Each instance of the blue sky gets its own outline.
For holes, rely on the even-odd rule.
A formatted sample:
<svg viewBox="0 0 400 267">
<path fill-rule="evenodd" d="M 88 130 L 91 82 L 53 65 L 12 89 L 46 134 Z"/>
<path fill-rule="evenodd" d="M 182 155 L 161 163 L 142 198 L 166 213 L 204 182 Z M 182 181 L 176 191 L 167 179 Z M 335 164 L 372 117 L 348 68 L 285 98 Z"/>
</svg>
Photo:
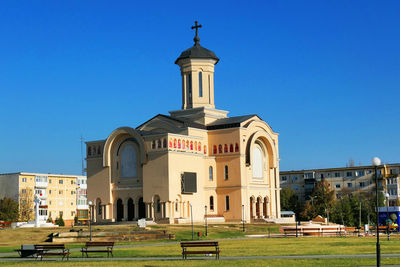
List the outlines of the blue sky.
<svg viewBox="0 0 400 267">
<path fill-rule="evenodd" d="M 192 46 L 194 34 L 190 27 L 196 19 L 203 25 L 199 32 L 201 45 L 215 52 L 220 59 L 215 71 L 215 100 L 217 108 L 230 111 L 230 117 L 256 113 L 280 133 L 280 170 L 345 166 L 351 157 L 358 164 L 369 164 L 372 156 L 378 156 L 386 163 L 400 162 L 400 36 L 400 1 L 133 1 L 2 1 L 0 8 L 0 173 L 19 171 L 65 173 L 81 173 L 80 135 L 86 140 L 105 139 L 114 129 L 123 126 L 135 127 L 157 114 L 181 108 L 180 74 L 179 67 L 173 63 L 182 51 Z"/>
</svg>

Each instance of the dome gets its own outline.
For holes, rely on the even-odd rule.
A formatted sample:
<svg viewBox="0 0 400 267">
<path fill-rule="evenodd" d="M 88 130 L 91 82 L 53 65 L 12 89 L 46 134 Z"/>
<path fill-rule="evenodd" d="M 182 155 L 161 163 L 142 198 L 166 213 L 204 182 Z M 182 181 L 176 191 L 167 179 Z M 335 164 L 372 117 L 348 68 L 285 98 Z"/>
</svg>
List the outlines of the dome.
<svg viewBox="0 0 400 267">
<path fill-rule="evenodd" d="M 179 60 L 184 59 L 190 58 L 193 59 L 212 59 L 216 60 L 216 61 L 215 65 L 219 60 L 219 59 L 215 54 L 215 53 L 203 47 L 197 42 L 196 41 L 195 45 L 188 49 L 182 52 L 180 56 L 176 59 L 175 63 L 176 65 Z"/>
</svg>

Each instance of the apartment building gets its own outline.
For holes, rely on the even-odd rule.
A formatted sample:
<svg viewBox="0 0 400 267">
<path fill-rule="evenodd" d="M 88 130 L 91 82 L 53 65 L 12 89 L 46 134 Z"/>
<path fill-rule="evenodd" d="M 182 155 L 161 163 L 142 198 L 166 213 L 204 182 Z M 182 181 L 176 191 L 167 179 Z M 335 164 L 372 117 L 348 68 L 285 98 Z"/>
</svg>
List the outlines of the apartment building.
<svg viewBox="0 0 400 267">
<path fill-rule="evenodd" d="M 23 172 L 17 172 L 19 173 L 0 174 L 0 198 L 7 197 L 12 198 L 18 202 L 20 206 L 20 214 L 21 220 L 33 220 L 34 215 L 33 211 L 34 207 L 33 199 L 37 196 L 40 200 L 39 209 L 39 221 L 45 221 L 49 219 L 54 220 L 62 216 L 66 225 L 70 225 L 74 222 L 74 218 L 80 214 L 86 214 L 87 217 L 88 208 L 86 194 L 86 176 L 54 174 L 31 173 Z"/>
<path fill-rule="evenodd" d="M 280 185 L 282 189 L 288 187 L 294 189 L 299 197 L 299 201 L 304 202 L 310 200 L 310 195 L 314 188 L 316 183 L 324 179 L 327 181 L 331 189 L 335 191 L 335 197 L 338 198 L 342 194 L 356 192 L 367 192 L 373 189 L 375 181 L 375 171 L 374 166 L 353 166 L 351 167 L 332 168 L 320 169 L 315 169 L 288 171 L 284 171 L 280 172 Z M 400 196 L 399 183 L 400 163 L 382 165 L 378 167 L 378 178 L 382 179 L 379 183 L 383 190 L 389 194 L 389 205 L 395 205 Z"/>
</svg>

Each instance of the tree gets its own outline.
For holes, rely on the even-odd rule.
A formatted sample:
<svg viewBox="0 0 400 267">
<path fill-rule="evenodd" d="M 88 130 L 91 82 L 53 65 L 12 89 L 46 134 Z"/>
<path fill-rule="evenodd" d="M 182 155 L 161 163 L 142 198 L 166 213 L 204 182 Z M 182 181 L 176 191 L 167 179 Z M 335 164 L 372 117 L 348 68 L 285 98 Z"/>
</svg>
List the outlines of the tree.
<svg viewBox="0 0 400 267">
<path fill-rule="evenodd" d="M 313 219 L 317 214 L 315 209 L 313 205 L 312 206 L 308 200 L 304 205 L 302 211 L 300 212 L 300 216 L 301 220 L 308 220 L 306 221 Z"/>
<path fill-rule="evenodd" d="M 281 190 L 280 195 L 281 210 L 286 211 L 295 211 L 298 203 L 296 192 L 291 188 L 288 187 Z"/>
<path fill-rule="evenodd" d="M 65 225 L 63 218 L 63 217 L 61 214 L 60 217 L 56 219 L 56 225 L 63 226 Z"/>
<path fill-rule="evenodd" d="M 19 213 L 18 207 L 18 203 L 14 200 L 10 198 L 6 198 L 6 197 L 0 200 L 0 220 L 11 222 L 18 221 Z"/>
<path fill-rule="evenodd" d="M 28 221 L 33 220 L 34 216 L 34 197 L 32 193 L 27 193 L 29 192 L 23 193 L 21 191 L 19 201 L 19 212 L 20 220 L 23 221 Z"/>
<path fill-rule="evenodd" d="M 315 187 L 312 193 L 311 194 L 311 198 L 313 199 L 313 203 L 312 203 L 317 215 L 322 215 L 320 216 L 328 217 L 330 212 L 332 211 L 333 206 L 335 202 L 334 194 L 335 192 L 334 191 L 330 189 L 328 182 L 325 180 L 321 180 L 323 181 L 318 182 Z"/>
</svg>

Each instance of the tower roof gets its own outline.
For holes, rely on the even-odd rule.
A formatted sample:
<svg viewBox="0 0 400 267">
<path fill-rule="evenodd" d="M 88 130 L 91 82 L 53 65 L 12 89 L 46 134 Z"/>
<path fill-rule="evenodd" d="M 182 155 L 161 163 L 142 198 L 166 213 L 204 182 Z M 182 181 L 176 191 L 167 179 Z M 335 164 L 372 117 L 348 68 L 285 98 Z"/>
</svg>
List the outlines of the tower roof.
<svg viewBox="0 0 400 267">
<path fill-rule="evenodd" d="M 195 22 L 195 26 L 191 26 L 193 27 L 191 28 L 196 30 L 196 33 L 194 39 L 195 44 L 190 48 L 182 52 L 175 62 L 175 64 L 177 64 L 179 60 L 188 58 L 201 59 L 212 59 L 216 60 L 216 61 L 215 65 L 219 60 L 219 59 L 215 54 L 215 53 L 203 47 L 199 44 L 200 39 L 198 35 L 198 28 L 202 27 L 202 25 L 198 25 L 196 20 Z"/>
</svg>

